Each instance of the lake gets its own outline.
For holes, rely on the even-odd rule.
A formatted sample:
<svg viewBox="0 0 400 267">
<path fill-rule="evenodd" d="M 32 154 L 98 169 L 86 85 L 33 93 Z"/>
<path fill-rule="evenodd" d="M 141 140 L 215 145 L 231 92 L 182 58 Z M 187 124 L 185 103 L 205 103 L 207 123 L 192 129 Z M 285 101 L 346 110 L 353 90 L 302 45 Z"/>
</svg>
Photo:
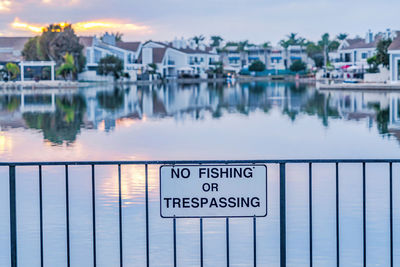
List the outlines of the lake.
<svg viewBox="0 0 400 267">
<path fill-rule="evenodd" d="M 103 86 L 75 89 L 0 91 L 0 156 L 2 161 L 146 160 L 264 159 L 387 158 L 400 158 L 400 92 L 382 92 L 319 91 L 314 84 L 274 82 L 252 82 L 239 84 L 210 84 L 130 86 Z M 313 171 L 313 224 L 314 266 L 336 266 L 335 183 L 335 164 L 315 164 Z M 389 266 L 389 199 L 388 164 L 367 164 L 367 206 L 368 264 L 376 266 Z M 362 169 L 360 164 L 340 164 L 341 255 L 342 266 L 362 266 Z M 287 266 L 309 266 L 308 215 L 308 164 L 292 164 L 287 166 Z M 145 266 L 144 166 L 122 166 L 123 232 L 125 266 Z M 98 266 L 117 266 L 119 258 L 118 233 L 118 170 L 116 166 L 98 166 L 96 170 L 97 250 Z M 18 255 L 19 266 L 40 266 L 39 229 L 38 170 L 33 167 L 18 167 L 17 172 L 17 203 Z M 66 266 L 64 167 L 43 167 L 44 227 L 44 260 L 46 266 Z M 92 266 L 91 208 L 91 168 L 86 166 L 70 166 L 71 266 Z M 279 166 L 268 163 L 268 217 L 257 219 L 257 262 L 259 266 L 279 266 Z M 172 220 L 159 218 L 158 166 L 150 166 L 149 172 L 150 252 L 151 266 L 169 266 L 173 265 L 172 244 Z M 249 266 L 252 261 L 252 219 L 231 219 L 230 254 L 230 266 Z M 199 219 L 178 219 L 177 249 L 179 266 L 199 266 Z M 226 266 L 225 247 L 225 219 L 204 219 L 204 266 Z M 8 168 L 0 167 L 0 182 L 0 267 L 9 265 Z M 394 163 L 394 230 L 400 226 L 399 165 Z M 395 231 L 394 248 L 396 262 L 400 259 L 400 240 Z"/>
</svg>

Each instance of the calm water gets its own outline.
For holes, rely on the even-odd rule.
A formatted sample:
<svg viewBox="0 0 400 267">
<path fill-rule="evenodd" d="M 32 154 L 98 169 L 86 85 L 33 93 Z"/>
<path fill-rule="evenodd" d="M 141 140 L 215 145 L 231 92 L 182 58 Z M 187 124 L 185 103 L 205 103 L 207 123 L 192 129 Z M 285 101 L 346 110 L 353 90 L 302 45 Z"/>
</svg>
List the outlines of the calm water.
<svg viewBox="0 0 400 267">
<path fill-rule="evenodd" d="M 288 158 L 400 158 L 400 93 L 354 92 L 321 92 L 312 85 L 289 83 L 248 83 L 239 85 L 205 84 L 181 86 L 142 86 L 84 88 L 77 90 L 47 90 L 43 92 L 0 92 L 0 156 L 2 161 L 190 159 L 265 159 Z M 335 166 L 331 164 L 315 165 L 313 173 L 314 266 L 336 266 L 335 221 Z M 341 260 L 343 266 L 362 266 L 362 168 L 355 163 L 340 166 Z M 368 261 L 371 266 L 389 266 L 389 227 L 388 166 L 384 164 L 372 164 L 367 166 Z M 124 253 L 125 266 L 145 266 L 144 166 L 122 166 Z M 114 166 L 96 167 L 98 266 L 118 266 L 118 169 Z M 308 266 L 308 166 L 301 164 L 288 165 L 287 174 L 288 266 Z M 64 169 L 60 167 L 46 167 L 43 172 L 45 266 L 65 266 L 65 196 Z M 39 214 L 37 169 L 29 167 L 17 168 L 18 253 L 20 266 L 39 266 Z M 71 260 L 73 266 L 92 266 L 90 167 L 70 167 Z M 258 266 L 279 266 L 279 171 L 277 165 L 268 165 L 268 216 L 257 220 Z M 152 266 L 171 266 L 173 262 L 172 249 L 172 221 L 159 216 L 158 167 L 149 169 L 150 187 L 150 249 Z M 180 266 L 199 266 L 199 221 L 195 219 L 178 219 L 178 262 Z M 236 219 L 231 221 L 231 266 L 249 266 L 252 261 L 252 221 L 248 219 Z M 220 219 L 207 219 L 204 226 L 205 266 L 225 266 L 225 221 Z M 0 221 L 0 267 L 9 264 L 8 170 L 0 167 Z M 395 262 L 400 263 L 399 214 L 399 166 L 394 164 Z"/>
</svg>

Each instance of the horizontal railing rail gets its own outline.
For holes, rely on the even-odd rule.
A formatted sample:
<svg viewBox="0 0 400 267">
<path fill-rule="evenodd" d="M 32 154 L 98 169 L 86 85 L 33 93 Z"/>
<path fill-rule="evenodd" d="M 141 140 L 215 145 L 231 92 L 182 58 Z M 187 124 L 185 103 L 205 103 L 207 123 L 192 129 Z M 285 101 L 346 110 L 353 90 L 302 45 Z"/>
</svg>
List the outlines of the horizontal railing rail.
<svg viewBox="0 0 400 267">
<path fill-rule="evenodd" d="M 363 266 L 367 266 L 367 251 L 366 226 L 367 222 L 366 211 L 366 164 L 377 163 L 388 164 L 389 168 L 388 176 L 389 180 L 390 218 L 389 232 L 390 236 L 390 266 L 394 267 L 393 252 L 393 163 L 400 163 L 400 159 L 289 159 L 261 160 L 177 160 L 123 161 L 75 161 L 31 162 L 0 162 L 0 166 L 9 167 L 10 235 L 10 255 L 12 267 L 17 267 L 17 228 L 16 195 L 16 168 L 26 166 L 38 166 L 39 189 L 40 251 L 40 264 L 44 267 L 43 253 L 44 249 L 43 238 L 43 185 L 42 172 L 43 166 L 64 166 L 65 178 L 65 198 L 66 208 L 65 212 L 66 220 L 66 258 L 67 266 L 71 266 L 70 255 L 70 244 L 69 170 L 70 166 L 86 165 L 91 167 L 92 236 L 93 248 L 93 266 L 97 266 L 96 241 L 96 182 L 95 167 L 101 165 L 113 165 L 118 166 L 118 208 L 119 230 L 119 263 L 121 267 L 124 265 L 123 256 L 123 231 L 122 214 L 121 165 L 143 165 L 145 170 L 145 212 L 146 266 L 150 266 L 149 223 L 149 194 L 148 167 L 156 165 L 215 164 L 279 164 L 279 188 L 280 196 L 279 200 L 280 236 L 280 267 L 286 267 L 287 258 L 286 256 L 287 242 L 286 230 L 287 226 L 286 217 L 286 164 L 308 164 L 308 176 L 309 242 L 309 264 L 313 267 L 313 199 L 312 172 L 313 164 L 319 164 L 326 163 L 335 164 L 335 176 L 336 238 L 336 266 L 340 267 L 340 219 L 339 200 L 340 196 L 339 187 L 339 165 L 349 163 L 362 164 L 362 205 L 363 227 Z M 257 218 L 253 217 L 253 261 L 250 265 L 257 266 Z M 231 218 L 227 217 L 225 229 L 226 233 L 226 258 L 227 266 L 230 266 L 230 254 L 229 227 Z M 174 266 L 177 266 L 177 243 L 176 236 L 177 232 L 176 225 L 177 218 L 173 218 L 173 252 Z M 203 218 L 200 218 L 200 265 L 203 266 L 204 260 Z"/>
<path fill-rule="evenodd" d="M 63 161 L 23 162 L 0 162 L 0 166 L 28 166 L 51 165 L 119 165 L 117 164 L 126 165 L 142 165 L 177 164 L 247 164 L 245 163 L 254 164 L 258 163 L 265 164 L 294 163 L 365 163 L 390 163 L 388 162 L 396 163 L 400 163 L 400 159 L 286 159 L 288 160 L 283 159 L 269 160 L 258 159 L 254 160 L 153 160 L 131 161 L 127 160 L 119 161 Z"/>
</svg>

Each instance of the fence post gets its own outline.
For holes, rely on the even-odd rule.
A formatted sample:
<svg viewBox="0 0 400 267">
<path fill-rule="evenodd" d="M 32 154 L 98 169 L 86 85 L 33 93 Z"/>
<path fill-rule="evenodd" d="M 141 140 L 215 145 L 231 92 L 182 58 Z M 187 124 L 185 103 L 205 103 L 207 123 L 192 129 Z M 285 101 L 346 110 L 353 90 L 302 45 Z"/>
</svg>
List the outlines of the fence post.
<svg viewBox="0 0 400 267">
<path fill-rule="evenodd" d="M 279 164 L 280 168 L 280 266 L 282 267 L 286 267 L 286 180 L 285 167 L 285 163 L 281 163 Z"/>
<path fill-rule="evenodd" d="M 10 209 L 10 239 L 11 247 L 10 245 L 11 251 L 11 266 L 13 267 L 17 267 L 17 232 L 16 211 L 16 187 L 15 170 L 15 166 L 11 165 L 9 167 L 9 187 Z"/>
</svg>

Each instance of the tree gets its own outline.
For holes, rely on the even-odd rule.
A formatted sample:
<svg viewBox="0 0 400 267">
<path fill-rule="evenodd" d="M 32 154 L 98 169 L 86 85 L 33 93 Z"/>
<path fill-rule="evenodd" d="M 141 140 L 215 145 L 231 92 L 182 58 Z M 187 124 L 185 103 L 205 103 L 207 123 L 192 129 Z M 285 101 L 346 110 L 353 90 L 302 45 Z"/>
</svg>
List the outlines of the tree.
<svg viewBox="0 0 400 267">
<path fill-rule="evenodd" d="M 59 75 L 60 75 L 65 79 L 70 75 L 75 73 L 76 71 L 75 63 L 74 62 L 74 58 L 71 54 L 67 53 L 66 53 L 64 57 L 64 61 L 65 61 L 57 70 L 56 74 Z"/>
<path fill-rule="evenodd" d="M 116 81 L 118 79 L 122 76 L 123 72 L 123 63 L 121 59 L 113 55 L 108 55 L 102 58 L 101 58 L 98 64 L 98 74 L 107 76 L 108 75 L 112 75 Z"/>
<path fill-rule="evenodd" d="M 262 45 L 262 46 L 264 49 L 268 49 L 271 48 L 271 42 L 267 41 L 268 42 L 264 42 Z"/>
<path fill-rule="evenodd" d="M 254 61 L 251 65 L 250 64 L 249 71 L 260 72 L 264 71 L 266 67 L 265 64 L 261 61 L 259 60 Z"/>
<path fill-rule="evenodd" d="M 206 38 L 202 35 L 197 35 L 199 36 L 195 36 L 191 39 L 195 41 L 196 46 L 200 46 L 198 45 Z"/>
<path fill-rule="evenodd" d="M 345 40 L 348 36 L 348 34 L 346 33 L 342 33 L 338 34 L 336 38 L 341 41 Z"/>
<path fill-rule="evenodd" d="M 298 33 L 289 33 L 291 34 L 287 35 L 287 39 L 282 39 L 279 43 L 282 47 L 286 49 L 290 46 L 295 45 L 304 45 L 305 39 L 300 37 L 298 39 L 297 34 Z"/>
<path fill-rule="evenodd" d="M 306 70 L 307 66 L 306 65 L 303 61 L 299 60 L 295 60 L 290 67 L 290 70 L 294 72 L 298 72 Z"/>
<path fill-rule="evenodd" d="M 221 41 L 223 41 L 223 38 L 219 36 L 211 36 L 211 42 L 212 40 L 211 46 L 214 47 L 219 47 L 221 45 Z"/>
<path fill-rule="evenodd" d="M 377 56 L 375 55 L 367 59 L 367 63 L 369 64 L 369 69 L 366 71 L 369 73 L 375 73 L 379 72 L 378 66 L 379 64 L 377 62 Z"/>
<path fill-rule="evenodd" d="M 9 62 L 9 63 L 6 64 L 6 71 L 7 69 L 9 79 L 14 80 L 17 78 L 18 74 L 20 74 L 20 70 L 18 66 L 14 63 Z"/>
<path fill-rule="evenodd" d="M 323 67 L 324 63 L 324 59 L 323 52 L 322 48 L 318 45 L 311 41 L 306 45 L 306 52 L 308 56 L 314 60 L 316 66 L 319 67 Z"/>
<path fill-rule="evenodd" d="M 389 63 L 389 58 L 388 49 L 392 42 L 393 41 L 389 38 L 390 39 L 382 39 L 377 43 L 376 56 L 376 61 L 377 65 L 378 65 L 382 64 L 384 67 L 389 68 L 390 62 Z"/>
<path fill-rule="evenodd" d="M 330 34 L 326 33 L 321 36 L 321 40 L 318 43 L 318 45 L 322 48 L 324 60 L 324 66 L 327 66 L 328 60 L 328 47 L 330 44 L 329 35 Z"/>
<path fill-rule="evenodd" d="M 243 40 L 245 41 L 241 41 L 237 44 L 238 48 L 238 52 L 239 50 L 240 52 L 244 51 L 247 46 L 249 45 L 249 41 L 247 40 Z"/>
<path fill-rule="evenodd" d="M 60 24 L 52 24 L 43 30 L 41 35 L 30 39 L 25 45 L 22 54 L 25 60 L 42 61 L 46 61 L 51 60 L 56 62 L 56 66 L 61 66 L 64 62 L 64 57 L 68 52 L 74 59 L 75 68 L 77 72 L 82 72 L 85 64 L 85 58 L 83 55 L 83 47 L 79 42 L 79 38 L 74 31 L 71 24 L 65 23 Z"/>
</svg>

